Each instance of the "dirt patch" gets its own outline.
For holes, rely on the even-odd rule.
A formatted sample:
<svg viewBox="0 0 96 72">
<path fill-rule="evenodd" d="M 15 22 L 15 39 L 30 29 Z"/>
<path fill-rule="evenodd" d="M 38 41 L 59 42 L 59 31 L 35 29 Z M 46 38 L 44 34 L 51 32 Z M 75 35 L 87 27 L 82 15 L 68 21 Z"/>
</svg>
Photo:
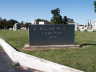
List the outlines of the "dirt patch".
<svg viewBox="0 0 96 72">
<path fill-rule="evenodd" d="M 3 49 L 1 46 L 0 44 L 0 49 Z"/>
</svg>

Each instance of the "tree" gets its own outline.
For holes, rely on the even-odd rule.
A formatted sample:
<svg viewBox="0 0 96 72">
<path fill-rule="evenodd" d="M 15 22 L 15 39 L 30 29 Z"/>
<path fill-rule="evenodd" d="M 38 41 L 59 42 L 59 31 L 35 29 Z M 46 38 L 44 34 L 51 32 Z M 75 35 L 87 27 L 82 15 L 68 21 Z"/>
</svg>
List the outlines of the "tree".
<svg viewBox="0 0 96 72">
<path fill-rule="evenodd" d="M 51 10 L 51 12 L 53 15 L 53 17 L 51 19 L 51 23 L 54 24 L 68 24 L 68 21 L 67 16 L 63 16 L 65 17 L 63 19 L 61 15 L 60 16 L 60 12 L 59 8 L 55 8 L 57 9 Z"/>
<path fill-rule="evenodd" d="M 64 16 L 63 21 L 62 19 L 62 24 L 68 24 L 68 21 L 67 16 Z"/>
<path fill-rule="evenodd" d="M 4 29 L 5 30 L 7 26 L 7 21 L 8 20 L 4 19 L 2 21 Z"/>
<path fill-rule="evenodd" d="M 57 9 L 51 10 L 51 12 L 55 17 L 59 16 L 57 15 L 61 13 L 60 12 L 59 8 L 55 8 Z"/>
<path fill-rule="evenodd" d="M 3 24 L 3 22 L 1 18 L 0 19 L 0 29 L 4 29 Z"/>
<path fill-rule="evenodd" d="M 96 1 L 94 1 L 94 4 L 95 8 L 94 6 L 95 10 L 94 10 L 96 14 Z"/>
<path fill-rule="evenodd" d="M 59 24 L 62 24 L 62 17 L 59 13 L 58 15 L 57 22 L 55 23 Z"/>
<path fill-rule="evenodd" d="M 51 12 L 53 15 L 53 17 L 51 19 L 51 23 L 54 24 L 62 24 L 62 15 L 61 17 L 59 8 L 55 8 L 57 9 L 51 10 Z"/>
<path fill-rule="evenodd" d="M 7 21 L 7 28 L 13 28 L 13 26 L 15 23 L 19 23 L 19 22 L 13 19 L 11 19 Z"/>
<path fill-rule="evenodd" d="M 13 28 L 13 25 L 16 23 L 20 23 L 18 21 L 11 19 L 7 21 L 6 19 L 2 19 L 0 16 L 0 29 L 6 29 Z"/>
<path fill-rule="evenodd" d="M 24 23 L 23 20 L 20 24 L 19 22 L 20 28 L 24 27 Z"/>
<path fill-rule="evenodd" d="M 1 16 L 0 19 L 1 20 L 2 20 Z"/>
<path fill-rule="evenodd" d="M 8 29 L 13 27 L 13 23 L 12 25 L 9 19 L 6 23 L 7 23 L 6 28 Z"/>
<path fill-rule="evenodd" d="M 75 23 L 73 19 L 69 18 L 68 19 L 68 23 Z"/>
<path fill-rule="evenodd" d="M 31 24 L 31 23 L 27 23 L 26 21 L 25 26 L 28 30 L 29 27 L 29 24 Z"/>
</svg>

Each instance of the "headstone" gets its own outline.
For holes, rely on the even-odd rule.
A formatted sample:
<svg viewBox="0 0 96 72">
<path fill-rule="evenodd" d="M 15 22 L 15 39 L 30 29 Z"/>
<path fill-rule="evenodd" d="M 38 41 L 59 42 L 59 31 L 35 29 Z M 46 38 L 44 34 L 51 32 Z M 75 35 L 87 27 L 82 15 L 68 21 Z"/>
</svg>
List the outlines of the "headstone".
<svg viewBox="0 0 96 72">
<path fill-rule="evenodd" d="M 90 29 L 88 29 L 88 32 L 94 32 L 94 30 Z"/>
<path fill-rule="evenodd" d="M 80 31 L 85 31 L 85 29 L 80 29 Z"/>
<path fill-rule="evenodd" d="M 89 28 L 89 20 L 87 20 L 87 28 Z"/>
<path fill-rule="evenodd" d="M 88 27 L 84 27 L 85 31 L 87 28 Z"/>
<path fill-rule="evenodd" d="M 37 20 L 35 19 L 36 20 L 32 20 L 31 23 L 32 25 L 36 25 L 37 24 Z"/>
<path fill-rule="evenodd" d="M 13 30 L 20 30 L 20 28 L 19 23 L 15 23 L 13 26 Z"/>
<path fill-rule="evenodd" d="M 43 25 L 47 24 L 47 21 L 39 21 L 39 25 Z"/>
<path fill-rule="evenodd" d="M 19 29 L 21 30 L 26 30 L 26 27 L 22 27 L 22 28 Z"/>
<path fill-rule="evenodd" d="M 67 23 L 70 24 L 74 24 L 75 26 L 75 30 L 76 32 L 79 28 L 79 24 L 77 23 Z"/>
<path fill-rule="evenodd" d="M 94 20 L 92 27 L 92 29 L 96 29 L 96 20 Z"/>
<path fill-rule="evenodd" d="M 79 30 L 84 29 L 84 26 L 80 26 L 79 24 Z"/>
<path fill-rule="evenodd" d="M 88 27 L 91 28 L 91 25 Z"/>
<path fill-rule="evenodd" d="M 9 30 L 12 30 L 12 28 L 9 28 Z"/>
<path fill-rule="evenodd" d="M 29 42 L 30 46 L 47 45 L 73 45 L 74 43 L 74 25 L 65 25 L 61 24 L 63 25 L 29 25 L 29 38 L 30 44 Z"/>
</svg>

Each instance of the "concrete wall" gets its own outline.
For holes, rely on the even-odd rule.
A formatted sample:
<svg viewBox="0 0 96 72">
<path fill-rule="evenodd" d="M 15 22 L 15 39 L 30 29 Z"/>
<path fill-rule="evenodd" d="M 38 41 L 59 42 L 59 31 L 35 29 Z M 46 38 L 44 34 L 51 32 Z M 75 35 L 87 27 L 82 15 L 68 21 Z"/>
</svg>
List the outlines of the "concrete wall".
<svg viewBox="0 0 96 72">
<path fill-rule="evenodd" d="M 17 62 L 18 61 L 20 65 L 25 66 L 31 68 L 32 68 L 43 71 L 48 72 L 84 72 L 73 68 L 72 68 L 65 66 L 52 62 L 51 62 L 47 60 L 46 60 L 33 56 L 20 52 L 17 51 L 2 39 L 0 37 L 0 44 L 11 59 L 15 62 Z"/>
<path fill-rule="evenodd" d="M 0 44 L 5 51 L 12 60 L 16 62 L 14 58 L 13 57 L 13 53 L 17 52 L 15 49 L 8 44 L 2 39 L 0 37 Z"/>
</svg>

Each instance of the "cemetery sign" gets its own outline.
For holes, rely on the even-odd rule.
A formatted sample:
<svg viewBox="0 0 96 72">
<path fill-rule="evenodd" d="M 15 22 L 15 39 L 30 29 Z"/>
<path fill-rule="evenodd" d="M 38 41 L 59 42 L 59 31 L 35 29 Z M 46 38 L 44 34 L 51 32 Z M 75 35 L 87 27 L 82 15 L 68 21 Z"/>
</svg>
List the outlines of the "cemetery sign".
<svg viewBox="0 0 96 72">
<path fill-rule="evenodd" d="M 30 43 L 29 41 L 30 46 L 47 45 L 70 45 L 74 44 L 74 25 L 71 25 L 57 24 L 52 25 L 54 24 L 50 25 L 29 25 L 29 39 Z"/>
</svg>

